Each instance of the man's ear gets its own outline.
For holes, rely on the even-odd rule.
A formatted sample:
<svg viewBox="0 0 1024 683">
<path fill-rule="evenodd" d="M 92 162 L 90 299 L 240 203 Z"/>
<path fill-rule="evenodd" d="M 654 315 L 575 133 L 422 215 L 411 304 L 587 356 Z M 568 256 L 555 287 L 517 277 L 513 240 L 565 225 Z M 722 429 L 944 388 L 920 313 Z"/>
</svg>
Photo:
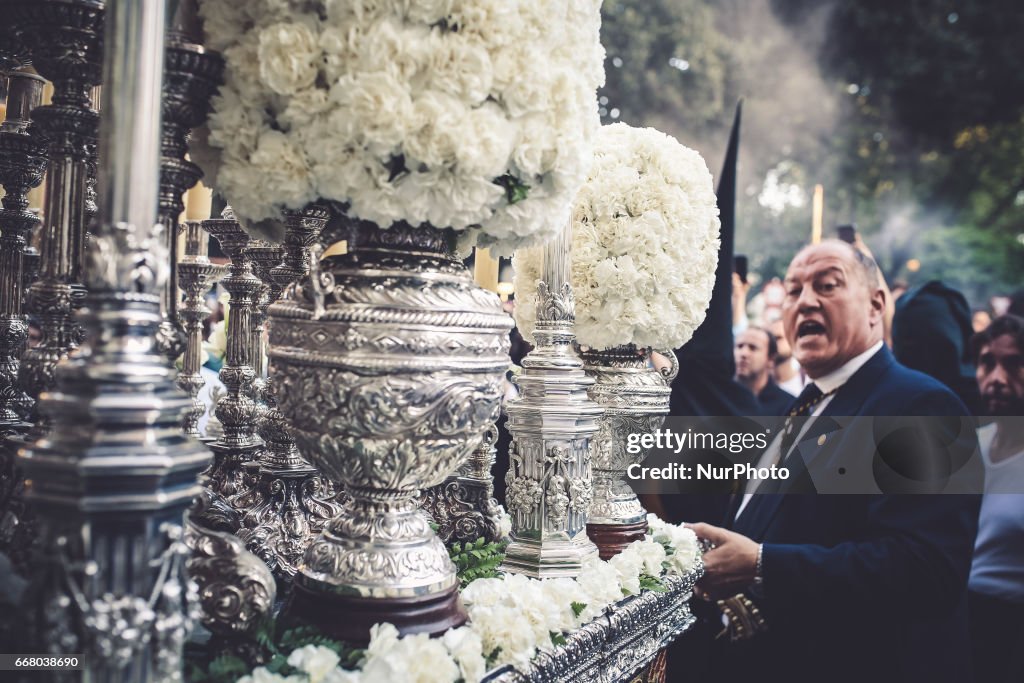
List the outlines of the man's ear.
<svg viewBox="0 0 1024 683">
<path fill-rule="evenodd" d="M 879 324 L 884 324 L 885 319 L 888 308 L 887 292 L 884 289 L 876 287 L 872 291 L 870 303 L 871 303 L 871 310 L 869 320 L 872 327 Z"/>
</svg>

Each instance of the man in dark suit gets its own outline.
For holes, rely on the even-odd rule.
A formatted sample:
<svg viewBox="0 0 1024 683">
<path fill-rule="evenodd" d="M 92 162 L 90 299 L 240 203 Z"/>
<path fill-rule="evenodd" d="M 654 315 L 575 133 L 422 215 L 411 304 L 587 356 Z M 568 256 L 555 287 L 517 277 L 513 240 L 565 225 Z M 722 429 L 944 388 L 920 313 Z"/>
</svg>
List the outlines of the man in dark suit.
<svg viewBox="0 0 1024 683">
<path fill-rule="evenodd" d="M 756 396 L 758 404 L 758 415 L 773 416 L 784 415 L 796 397 L 779 387 L 773 379 L 774 359 L 778 351 L 777 344 L 772 334 L 766 329 L 755 326 L 750 326 L 738 335 L 735 346 L 736 380 L 745 386 Z"/>
<path fill-rule="evenodd" d="M 698 586 L 698 595 L 719 602 L 730 635 L 715 642 L 716 681 L 969 681 L 969 650 L 966 639 L 966 586 L 978 513 L 977 496 L 903 495 L 785 495 L 789 481 L 756 495 L 757 482 L 750 482 L 743 493 L 736 496 L 725 528 L 702 524 L 692 525 L 698 536 L 716 546 L 704 555 L 706 574 Z M 882 343 L 885 300 L 873 261 L 844 242 L 830 241 L 803 249 L 793 260 L 787 274 L 783 319 L 793 353 L 812 381 L 791 408 L 790 415 L 820 417 L 795 429 L 790 437 L 781 432 L 769 445 L 758 464 L 793 464 L 787 456 L 812 452 L 823 444 L 848 462 L 876 458 L 829 416 L 966 415 L 966 408 L 951 391 L 932 378 L 899 365 Z M 928 470 L 927 459 L 949 457 L 930 446 L 914 450 L 912 466 Z"/>
</svg>

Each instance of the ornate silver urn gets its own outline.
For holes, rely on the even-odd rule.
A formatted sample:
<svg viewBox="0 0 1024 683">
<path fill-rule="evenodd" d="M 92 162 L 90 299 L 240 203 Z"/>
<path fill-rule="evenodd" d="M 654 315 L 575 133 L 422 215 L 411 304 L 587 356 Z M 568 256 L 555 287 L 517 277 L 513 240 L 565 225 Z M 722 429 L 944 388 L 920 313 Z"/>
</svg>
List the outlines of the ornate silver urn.
<svg viewBox="0 0 1024 683">
<path fill-rule="evenodd" d="M 325 258 L 284 299 L 270 307 L 272 360 L 278 401 L 303 456 L 345 489 L 351 499 L 307 550 L 286 612 L 341 638 L 365 641 L 372 623 L 391 621 L 402 631 L 439 633 L 466 620 L 458 601 L 456 570 L 418 503 L 419 490 L 440 484 L 471 454 L 498 415 L 512 323 L 495 295 L 477 286 L 461 262 L 452 255 L 454 233 L 427 227 L 394 226 L 385 230 L 363 223 L 351 226 L 347 254 Z"/>
<path fill-rule="evenodd" d="M 607 559 L 619 552 L 632 541 L 642 539 L 647 531 L 646 511 L 625 479 L 627 468 L 646 459 L 649 449 L 641 448 L 636 454 L 627 451 L 627 438 L 631 433 L 646 434 L 660 428 L 669 410 L 671 383 L 679 370 L 675 355 L 671 351 L 661 352 L 672 360 L 672 367 L 661 373 L 650 365 L 650 349 L 638 349 L 631 345 L 602 350 L 581 350 L 580 355 L 584 363 L 584 371 L 595 381 L 588 389 L 589 397 L 606 410 L 598 420 L 598 432 L 594 439 L 593 461 L 594 495 L 589 509 L 588 534 L 599 548 L 602 559 Z"/>
</svg>

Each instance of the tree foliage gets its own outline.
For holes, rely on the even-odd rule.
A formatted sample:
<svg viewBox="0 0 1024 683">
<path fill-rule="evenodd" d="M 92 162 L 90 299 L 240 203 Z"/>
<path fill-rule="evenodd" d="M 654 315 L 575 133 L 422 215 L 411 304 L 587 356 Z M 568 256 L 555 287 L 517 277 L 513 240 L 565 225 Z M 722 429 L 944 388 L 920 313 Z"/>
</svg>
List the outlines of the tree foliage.
<svg viewBox="0 0 1024 683">
<path fill-rule="evenodd" d="M 825 227 L 855 221 L 889 276 L 921 281 L 939 277 L 964 290 L 976 302 L 1014 287 L 1024 266 L 1024 49 L 1024 4 L 1016 0 L 905 0 L 610 0 L 605 3 L 602 36 L 608 50 L 605 116 L 615 110 L 632 125 L 654 125 L 702 152 L 715 174 L 719 170 L 735 99 L 745 98 L 739 174 L 737 250 L 751 255 L 751 267 L 766 277 L 779 274 L 793 253 L 810 236 L 811 190 L 817 182 L 826 187 Z M 905 262 L 913 256 L 923 263 L 919 272 L 908 272 Z"/>
</svg>

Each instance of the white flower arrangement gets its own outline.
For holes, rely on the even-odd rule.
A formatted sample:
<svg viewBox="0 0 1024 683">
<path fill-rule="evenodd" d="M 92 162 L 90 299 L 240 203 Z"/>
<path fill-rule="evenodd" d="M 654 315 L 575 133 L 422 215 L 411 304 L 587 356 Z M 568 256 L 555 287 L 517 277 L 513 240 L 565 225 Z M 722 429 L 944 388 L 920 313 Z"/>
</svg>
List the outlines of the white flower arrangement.
<svg viewBox="0 0 1024 683">
<path fill-rule="evenodd" d="M 599 39 L 601 0 L 200 0 L 208 45 L 226 57 L 225 82 L 214 99 L 207 127 L 196 134 L 192 153 L 241 220 L 251 226 L 321 198 L 346 203 L 353 216 L 387 227 L 399 221 L 461 230 L 464 244 L 492 245 L 507 253 L 519 245 L 546 239 L 567 220 L 570 202 L 586 176 L 593 136 L 599 127 L 596 90 L 604 81 L 604 51 Z"/>
<path fill-rule="evenodd" d="M 471 618 L 468 624 L 434 639 L 422 633 L 402 637 L 391 623 L 374 625 L 363 662 L 357 670 L 338 669 L 339 656 L 328 648 L 308 645 L 290 654 L 287 663 L 302 673 L 285 677 L 260 667 L 237 683 L 390 683 L 395 680 L 416 683 L 476 683 L 485 675 L 488 665 L 526 665 L 540 649 L 552 649 L 554 636 L 578 628 L 603 613 L 608 606 L 627 595 L 640 593 L 642 582 L 670 573 L 682 575 L 694 570 L 701 556 L 696 536 L 690 529 L 664 522 L 653 515 L 647 515 L 651 536 L 634 542 L 608 562 L 595 558 L 587 561 L 579 577 L 538 580 L 515 574 L 479 579 L 470 583 L 460 594 Z"/>
<path fill-rule="evenodd" d="M 572 220 L 571 281 L 575 296 L 576 334 L 579 343 L 598 350 L 631 344 L 642 347 L 675 349 L 687 342 L 704 319 L 713 288 L 718 258 L 720 222 L 711 173 L 700 154 L 657 130 L 634 128 L 620 122 L 601 128 L 595 140 L 595 157 L 586 183 L 575 198 Z M 524 337 L 531 341 L 536 319 L 537 282 L 541 274 L 542 248 L 519 250 L 514 258 L 517 326 Z"/>
</svg>

